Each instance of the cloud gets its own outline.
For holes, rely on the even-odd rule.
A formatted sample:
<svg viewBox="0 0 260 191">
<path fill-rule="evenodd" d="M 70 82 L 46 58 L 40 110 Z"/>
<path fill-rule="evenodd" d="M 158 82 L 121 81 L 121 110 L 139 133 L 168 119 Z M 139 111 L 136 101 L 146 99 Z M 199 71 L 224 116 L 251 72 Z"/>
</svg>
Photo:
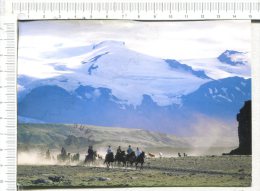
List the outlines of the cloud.
<svg viewBox="0 0 260 191">
<path fill-rule="evenodd" d="M 181 22 L 147 22 L 125 21 L 35 21 L 33 22 L 23 22 L 19 24 L 20 37 L 21 41 L 20 46 L 35 46 L 37 41 L 46 44 L 48 42 L 52 49 L 57 44 L 64 47 L 79 45 L 84 46 L 98 41 L 109 40 L 107 39 L 124 41 L 129 48 L 146 54 L 164 58 L 187 59 L 195 58 L 216 57 L 227 49 L 232 49 L 240 51 L 248 51 L 250 48 L 250 21 L 203 21 Z M 22 41 L 25 36 L 32 38 L 31 40 Z M 49 38 L 53 39 L 45 41 Z"/>
<path fill-rule="evenodd" d="M 113 21 L 94 20 L 72 21 L 64 20 L 54 21 L 41 21 L 19 22 L 18 73 L 40 78 L 53 77 L 61 74 L 61 71 L 57 71 L 48 64 L 51 63 L 63 63 L 69 68 L 76 68 L 84 58 L 89 55 L 83 54 L 85 49 L 92 44 L 107 40 L 125 41 L 125 46 L 130 49 L 153 57 L 182 60 L 184 59 L 215 58 L 227 49 L 248 52 L 250 52 L 250 21 L 203 21 L 181 22 L 148 22 L 126 21 Z M 78 50 L 78 54 L 74 53 Z M 73 57 L 69 56 L 73 53 Z"/>
</svg>

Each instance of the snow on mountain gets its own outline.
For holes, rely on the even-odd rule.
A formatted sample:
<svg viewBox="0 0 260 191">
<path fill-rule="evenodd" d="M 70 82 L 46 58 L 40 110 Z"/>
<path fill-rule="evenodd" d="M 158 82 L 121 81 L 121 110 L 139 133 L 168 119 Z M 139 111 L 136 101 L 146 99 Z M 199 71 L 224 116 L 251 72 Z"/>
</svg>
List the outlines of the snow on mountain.
<svg viewBox="0 0 260 191">
<path fill-rule="evenodd" d="M 245 53 L 231 50 L 227 50 L 219 56 L 218 59 L 220 61 L 223 63 L 224 63 L 234 66 L 239 65 L 243 65 L 247 64 L 248 60 L 247 54 Z"/>
<path fill-rule="evenodd" d="M 188 107 L 192 110 L 196 110 L 198 112 L 204 113 L 208 115 L 220 116 L 226 118 L 231 116 L 235 116 L 246 100 L 251 100 L 251 79 L 246 79 L 239 77 L 230 77 L 228 78 L 212 81 L 202 85 L 199 89 L 188 95 L 183 96 L 183 106 Z"/>
<path fill-rule="evenodd" d="M 180 62 L 187 65 L 192 67 L 195 70 L 200 70 L 204 71 L 206 75 L 213 79 L 219 79 L 237 76 L 245 78 L 251 78 L 251 66 L 249 62 L 248 53 L 246 53 L 235 51 L 226 50 L 225 52 L 221 54 L 218 58 L 201 59 L 189 60 L 181 60 Z"/>
<path fill-rule="evenodd" d="M 245 101 L 251 98 L 251 80 L 238 77 L 231 77 L 224 79 L 211 81 L 204 84 L 197 90 L 181 97 L 182 105 L 173 104 L 165 106 L 160 106 L 154 101 L 150 95 L 143 95 L 141 104 L 135 107 L 127 104 L 127 100 L 121 100 L 112 94 L 111 89 L 103 88 L 96 88 L 89 86 L 80 85 L 75 91 L 71 93 L 60 87 L 46 85 L 35 88 L 24 97 L 18 104 L 18 115 L 37 121 L 44 121 L 47 123 L 77 123 L 97 125 L 139 128 L 155 131 L 178 134 L 191 131 L 187 128 L 193 127 L 194 123 L 197 119 L 196 114 L 202 114 L 209 117 L 215 117 L 220 118 L 224 121 L 227 120 L 235 121 L 235 116 Z"/>
<path fill-rule="evenodd" d="M 166 59 L 165 61 L 168 63 L 171 68 L 176 69 L 177 69 L 190 72 L 191 73 L 200 78 L 209 79 L 210 79 L 205 73 L 203 70 L 200 70 L 196 71 L 191 68 L 193 67 L 183 64 L 182 64 L 179 62 L 175 60 Z"/>
<path fill-rule="evenodd" d="M 251 98 L 251 79 L 250 64 L 244 59 L 246 54 L 234 51 L 226 51 L 218 58 L 194 60 L 186 60 L 162 59 L 139 53 L 128 48 L 124 42 L 114 41 L 105 41 L 83 47 L 62 48 L 42 54 L 45 58 L 46 63 L 41 64 L 41 68 L 50 67 L 53 72 L 42 75 L 40 78 L 24 75 L 24 69 L 18 77 L 18 112 L 21 121 L 28 121 L 32 122 L 43 121 L 47 123 L 81 123 L 106 126 L 132 127 L 169 133 L 178 133 L 193 126 L 197 114 L 202 114 L 208 117 L 226 118 L 234 120 L 236 114 L 245 101 Z M 226 63 L 234 61 L 238 63 L 234 64 Z M 27 59 L 26 63 L 34 62 Z M 222 60 L 224 56 L 229 60 Z"/>
<path fill-rule="evenodd" d="M 56 77 L 38 80 L 33 82 L 24 89 L 31 89 L 41 85 L 56 85 L 72 92 L 80 85 L 90 85 L 94 87 L 104 87 L 112 90 L 113 95 L 122 100 L 127 100 L 128 104 L 136 106 L 141 104 L 143 94 L 150 95 L 152 99 L 162 106 L 180 102 L 179 97 L 195 90 L 201 85 L 211 80 L 205 75 L 199 76 L 193 71 L 191 67 L 183 69 L 178 67 L 174 68 L 165 60 L 141 54 L 137 52 L 130 50 L 126 47 L 124 42 L 112 41 L 104 41 L 90 46 L 86 48 L 85 58 L 81 60 L 81 64 L 74 68 L 69 68 L 69 73 L 65 73 Z M 55 52 L 59 55 L 55 57 L 59 57 L 66 55 L 61 49 L 62 53 Z M 66 67 L 62 66 L 62 70 L 66 70 Z M 53 67 L 57 69 L 57 63 Z M 61 66 L 58 67 L 59 71 Z"/>
</svg>

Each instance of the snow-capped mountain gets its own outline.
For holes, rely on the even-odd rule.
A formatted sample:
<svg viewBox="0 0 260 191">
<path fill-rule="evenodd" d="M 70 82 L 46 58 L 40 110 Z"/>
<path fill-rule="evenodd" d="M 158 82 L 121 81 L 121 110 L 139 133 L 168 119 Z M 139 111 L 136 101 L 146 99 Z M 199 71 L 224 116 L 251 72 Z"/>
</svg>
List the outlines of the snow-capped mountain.
<svg viewBox="0 0 260 191">
<path fill-rule="evenodd" d="M 251 100 L 251 79 L 246 79 L 239 77 L 230 77 L 228 78 L 212 81 L 202 85 L 199 89 L 188 95 L 183 96 L 183 105 L 191 110 L 194 110 L 198 112 L 213 116 L 220 116 L 226 118 L 234 117 L 237 113 L 239 108 L 243 105 L 245 100 Z"/>
<path fill-rule="evenodd" d="M 216 58 L 201 59 L 189 60 L 181 60 L 181 63 L 190 66 L 195 70 L 201 70 L 205 72 L 206 75 L 215 80 L 229 77 L 233 77 L 237 76 L 245 78 L 251 78 L 251 66 L 249 62 L 249 57 L 248 53 L 245 53 L 236 51 L 226 50 Z"/>
<path fill-rule="evenodd" d="M 226 118 L 232 119 L 246 100 L 251 98 L 250 66 L 246 59 L 240 64 L 224 64 L 224 62 L 242 62 L 239 56 L 240 52 L 233 51 L 225 52 L 217 59 L 180 61 L 169 59 L 162 59 L 142 54 L 129 49 L 124 42 L 112 41 L 105 41 L 84 47 L 77 47 L 68 49 L 57 49 L 55 53 L 47 52 L 44 56 L 57 59 L 47 64 L 59 75 L 37 79 L 23 75 L 18 76 L 18 113 L 21 119 L 27 119 L 52 123 L 81 123 L 97 125 L 129 127 L 174 133 L 179 133 L 184 125 L 191 126 L 193 114 L 198 113 L 212 117 L 223 117 L 224 112 Z M 223 55 L 229 58 L 229 61 L 223 60 Z"/>
<path fill-rule="evenodd" d="M 228 64 L 232 66 L 242 65 L 246 65 L 248 62 L 248 58 L 246 53 L 245 53 L 231 50 L 227 50 L 219 56 L 218 59 L 220 62 Z"/>
<path fill-rule="evenodd" d="M 198 72 L 187 66 L 183 65 L 180 67 L 173 67 L 172 61 L 166 60 L 145 55 L 139 53 L 128 49 L 123 42 L 113 41 L 106 41 L 93 45 L 91 49 L 87 47 L 85 57 L 76 68 L 68 68 L 66 73 L 53 78 L 48 78 L 35 81 L 28 85 L 23 90 L 29 92 L 34 88 L 43 85 L 56 85 L 70 92 L 75 91 L 79 85 L 89 85 L 95 87 L 104 87 L 112 90 L 113 95 L 114 95 L 121 100 L 126 100 L 128 104 L 137 106 L 141 103 L 143 94 L 150 95 L 160 106 L 181 102 L 178 98 L 182 95 L 190 93 L 197 89 L 201 85 L 211 80 L 205 74 L 200 76 Z M 57 64 L 53 64 L 56 70 L 62 68 L 63 72 L 66 66 L 55 63 Z M 63 49 L 60 54 L 64 56 Z M 21 90 L 23 86 L 21 83 Z"/>
</svg>

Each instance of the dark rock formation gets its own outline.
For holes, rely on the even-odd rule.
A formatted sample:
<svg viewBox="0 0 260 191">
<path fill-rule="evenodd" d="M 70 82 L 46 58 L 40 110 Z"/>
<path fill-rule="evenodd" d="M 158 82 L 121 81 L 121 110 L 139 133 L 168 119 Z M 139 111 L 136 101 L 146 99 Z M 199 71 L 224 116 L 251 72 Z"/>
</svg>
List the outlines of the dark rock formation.
<svg viewBox="0 0 260 191">
<path fill-rule="evenodd" d="M 237 120 L 239 124 L 238 127 L 239 145 L 239 147 L 233 150 L 228 154 L 233 155 L 251 155 L 252 153 L 252 138 L 251 140 L 252 135 L 251 131 L 252 127 L 252 116 L 251 103 L 251 99 L 250 101 L 246 101 L 243 107 L 241 108 L 240 113 L 237 114 Z"/>
</svg>

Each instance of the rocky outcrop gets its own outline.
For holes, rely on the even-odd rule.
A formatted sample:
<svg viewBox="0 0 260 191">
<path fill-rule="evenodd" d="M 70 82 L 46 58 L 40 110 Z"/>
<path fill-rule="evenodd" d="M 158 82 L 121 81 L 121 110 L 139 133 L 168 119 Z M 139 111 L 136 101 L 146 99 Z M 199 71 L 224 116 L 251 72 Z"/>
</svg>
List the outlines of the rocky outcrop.
<svg viewBox="0 0 260 191">
<path fill-rule="evenodd" d="M 233 155 L 251 155 L 252 153 L 252 131 L 252 116 L 251 103 L 251 99 L 250 101 L 246 101 L 243 107 L 241 108 L 240 113 L 237 114 L 237 120 L 239 124 L 238 127 L 239 145 L 239 147 L 233 150 L 228 154 Z"/>
</svg>

